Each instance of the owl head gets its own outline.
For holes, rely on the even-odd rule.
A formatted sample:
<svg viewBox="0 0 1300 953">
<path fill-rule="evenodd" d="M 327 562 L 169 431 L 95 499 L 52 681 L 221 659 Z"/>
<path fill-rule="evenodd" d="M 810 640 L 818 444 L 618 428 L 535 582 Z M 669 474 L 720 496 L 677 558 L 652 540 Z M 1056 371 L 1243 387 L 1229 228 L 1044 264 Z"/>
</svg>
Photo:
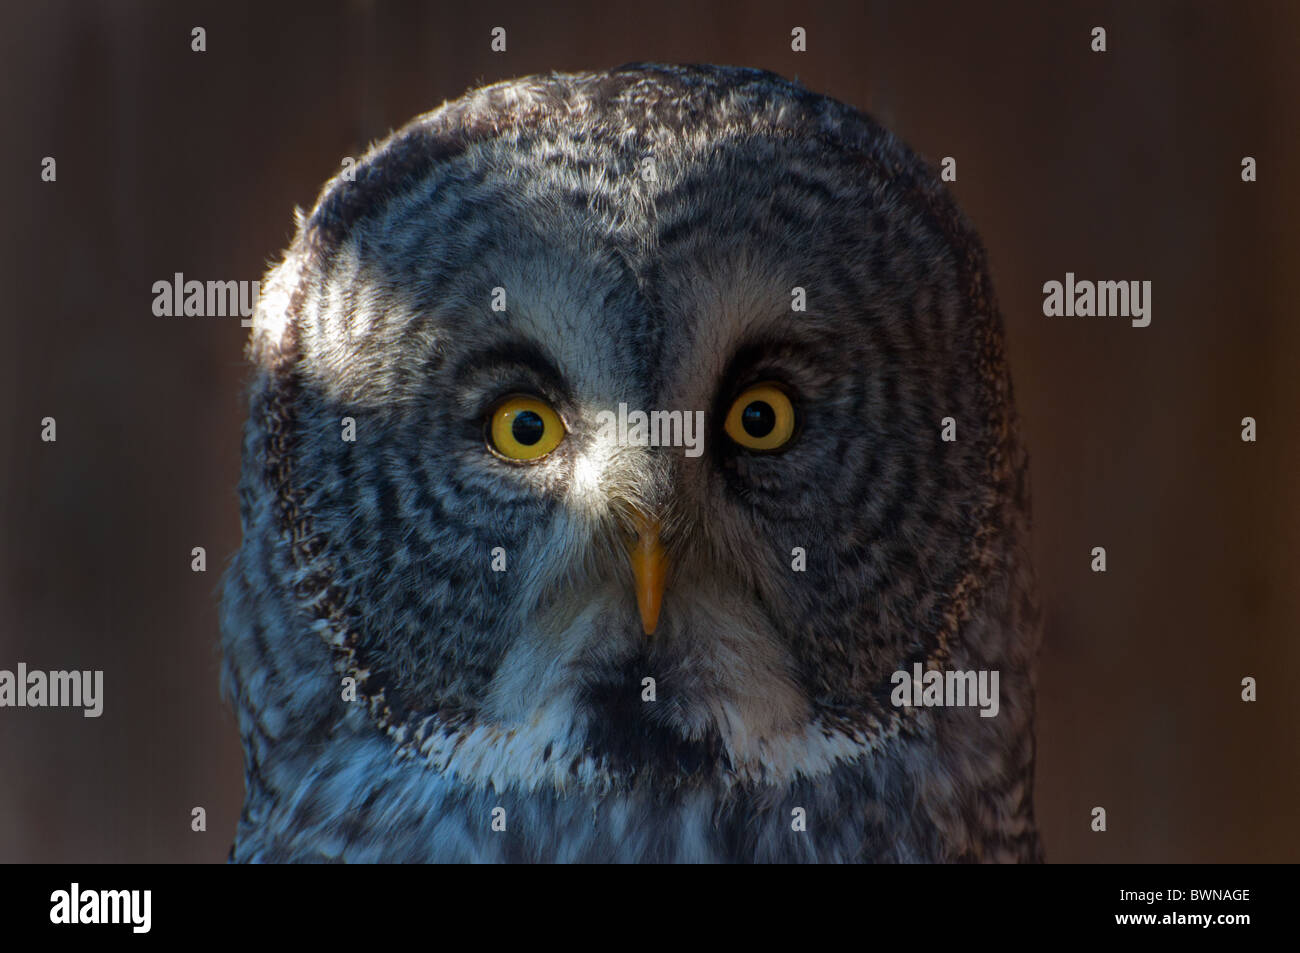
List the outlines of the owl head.
<svg viewBox="0 0 1300 953">
<path fill-rule="evenodd" d="M 632 791 L 752 794 L 866 770 L 886 792 L 961 829 L 976 826 L 980 807 L 948 803 L 939 791 L 1026 783 L 1034 626 L 1024 540 L 1028 504 L 998 315 L 980 243 L 929 167 L 862 113 L 760 70 L 635 65 L 606 72 L 539 76 L 485 87 L 412 121 L 327 184 L 263 289 L 249 351 L 255 367 L 241 487 L 244 545 L 229 576 L 225 628 L 227 675 L 250 753 L 249 789 L 269 790 L 274 764 L 303 764 L 304 750 L 358 738 L 403 770 L 475 789 L 603 799 Z M 999 718 L 892 704 L 893 674 L 915 666 L 1001 670 Z"/>
</svg>

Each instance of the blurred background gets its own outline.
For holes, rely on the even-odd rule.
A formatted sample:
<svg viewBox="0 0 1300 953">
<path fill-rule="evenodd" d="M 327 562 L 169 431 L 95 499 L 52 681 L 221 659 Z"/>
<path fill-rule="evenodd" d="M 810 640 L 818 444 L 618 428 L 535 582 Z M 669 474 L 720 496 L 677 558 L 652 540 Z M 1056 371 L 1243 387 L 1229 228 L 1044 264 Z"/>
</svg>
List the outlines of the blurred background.
<svg viewBox="0 0 1300 953">
<path fill-rule="evenodd" d="M 293 206 L 310 207 L 321 184 L 376 137 L 478 84 L 532 72 L 612 67 L 634 59 L 766 67 L 874 114 L 929 160 L 957 158 L 956 196 L 987 243 L 1031 465 L 1037 562 L 1047 629 L 1041 664 L 1037 804 L 1049 861 L 1300 861 L 1300 492 L 1300 332 L 1294 287 L 1300 278 L 1300 5 L 1286 2 L 824 3 L 725 0 L 547 4 L 493 0 L 479 3 L 6 3 L 0 18 L 3 222 L 0 453 L 0 668 L 104 669 L 103 717 L 56 709 L 0 709 L 0 861 L 224 861 L 243 795 L 235 720 L 218 695 L 219 576 L 240 542 L 236 487 L 245 372 L 239 318 L 155 317 L 151 285 L 178 272 L 200 280 L 256 280 L 291 238 Z M 1142 330 L 1119 318 L 1044 318 L 1042 285 L 1070 271 L 1082 278 L 1152 280 L 1153 323 Z M 1240 441 L 1241 417 L 1258 419 L 1258 443 Z M 1107 548 L 1108 573 L 1090 572 L 1090 549 Z M 507 28 L 508 52 L 489 51 L 492 27 Z M 1240 680 L 1258 678 L 1259 701 L 1242 703 Z M 57 443 L 40 442 L 40 420 L 57 418 Z M 1092 27 L 1107 29 L 1108 53 L 1090 51 Z M 1241 182 L 1242 157 L 1258 160 L 1258 183 Z M 808 52 L 790 51 L 792 27 L 807 28 Z M 207 548 L 208 572 L 191 572 L 192 547 Z M 57 158 L 57 182 L 40 181 L 42 157 Z M 1107 808 L 1107 832 L 1090 831 L 1090 810 Z M 192 807 L 207 809 L 207 832 L 190 831 Z M 206 29 L 206 53 L 190 51 L 194 26 Z"/>
</svg>

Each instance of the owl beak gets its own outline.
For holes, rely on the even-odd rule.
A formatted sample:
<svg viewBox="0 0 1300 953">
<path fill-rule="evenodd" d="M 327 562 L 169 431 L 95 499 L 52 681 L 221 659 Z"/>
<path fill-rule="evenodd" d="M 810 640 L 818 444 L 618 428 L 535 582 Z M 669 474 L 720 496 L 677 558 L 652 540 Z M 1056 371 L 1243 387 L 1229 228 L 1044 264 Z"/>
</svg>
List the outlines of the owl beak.
<svg viewBox="0 0 1300 953">
<path fill-rule="evenodd" d="M 629 546 L 629 555 L 635 579 L 637 603 L 645 634 L 650 636 L 657 628 L 667 569 L 667 559 L 660 537 L 660 524 L 657 520 L 638 513 L 634 519 L 635 540 Z"/>
</svg>

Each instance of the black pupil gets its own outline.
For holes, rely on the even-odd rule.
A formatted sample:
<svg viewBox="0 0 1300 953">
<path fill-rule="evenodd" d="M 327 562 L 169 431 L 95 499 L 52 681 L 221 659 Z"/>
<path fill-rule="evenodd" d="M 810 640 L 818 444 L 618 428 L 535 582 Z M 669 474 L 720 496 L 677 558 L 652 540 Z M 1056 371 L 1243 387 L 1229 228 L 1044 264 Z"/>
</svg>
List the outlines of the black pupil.
<svg viewBox="0 0 1300 953">
<path fill-rule="evenodd" d="M 512 425 L 512 434 L 515 440 L 522 445 L 529 446 L 536 444 L 542 437 L 546 426 L 538 414 L 531 411 L 522 411 L 515 416 Z"/>
<path fill-rule="evenodd" d="M 757 400 L 748 404 L 742 412 L 742 425 L 746 433 L 756 438 L 766 437 L 774 429 L 776 421 L 775 411 L 766 401 Z"/>
</svg>

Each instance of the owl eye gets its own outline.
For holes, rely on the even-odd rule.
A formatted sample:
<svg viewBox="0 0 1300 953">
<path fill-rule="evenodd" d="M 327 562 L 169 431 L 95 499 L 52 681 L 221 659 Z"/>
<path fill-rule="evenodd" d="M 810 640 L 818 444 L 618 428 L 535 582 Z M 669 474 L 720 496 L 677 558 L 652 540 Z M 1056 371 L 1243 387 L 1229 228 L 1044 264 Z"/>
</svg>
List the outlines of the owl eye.
<svg viewBox="0 0 1300 953">
<path fill-rule="evenodd" d="M 551 452 L 564 438 L 566 430 L 557 413 L 544 401 L 538 398 L 525 396 L 511 396 L 498 403 L 488 417 L 486 430 L 489 449 L 498 455 L 513 461 L 536 461 Z"/>
<path fill-rule="evenodd" d="M 741 446 L 751 450 L 768 451 L 780 448 L 792 438 L 796 423 L 795 409 L 786 393 L 775 385 L 766 383 L 749 387 L 736 398 L 726 416 L 724 428 L 729 437 Z"/>
</svg>

